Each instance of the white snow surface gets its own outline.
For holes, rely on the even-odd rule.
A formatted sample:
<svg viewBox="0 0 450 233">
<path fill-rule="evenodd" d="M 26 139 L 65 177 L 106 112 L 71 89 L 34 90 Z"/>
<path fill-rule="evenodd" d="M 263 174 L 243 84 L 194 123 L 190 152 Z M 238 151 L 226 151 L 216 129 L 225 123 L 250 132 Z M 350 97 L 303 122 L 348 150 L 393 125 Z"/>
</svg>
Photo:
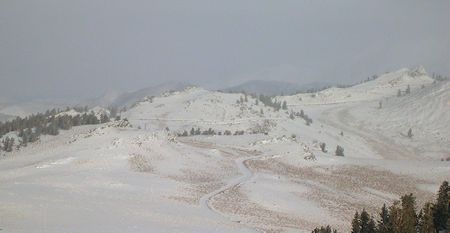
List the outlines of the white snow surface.
<svg viewBox="0 0 450 233">
<path fill-rule="evenodd" d="M 341 231 L 348 231 L 353 213 L 363 208 L 374 214 L 383 203 L 390 204 L 402 194 L 413 192 L 417 197 L 418 206 L 433 198 L 441 181 L 450 179 L 450 162 L 440 160 L 450 157 L 450 82 L 433 82 L 422 68 L 411 70 L 406 69 L 382 75 L 378 79 L 348 88 L 333 88 L 318 92 L 314 98 L 309 94 L 276 97 L 288 102 L 288 110 L 275 111 L 247 95 L 248 102 L 236 103 L 244 95 L 208 91 L 196 86 L 144 100 L 122 114 L 122 119 L 127 118 L 132 125 L 115 122 L 100 125 L 75 127 L 56 136 L 44 136 L 37 142 L 0 157 L 0 228 L 6 232 L 310 232 L 314 227 L 329 224 Z M 218 132 L 244 130 L 246 134 L 237 136 L 201 135 L 181 137 L 175 135 L 191 128 L 212 129 Z M 289 119 L 290 110 L 303 111 L 314 120 L 308 127 L 302 118 Z M 397 89 L 404 90 L 409 84 L 411 88 L 411 94 L 396 97 Z M 335 156 L 336 145 L 343 146 L 345 157 Z M 410 127 L 414 134 L 410 139 L 406 134 Z M 320 143 L 326 143 L 326 152 L 321 151 Z M 69 111 L 63 114 L 77 114 Z"/>
</svg>

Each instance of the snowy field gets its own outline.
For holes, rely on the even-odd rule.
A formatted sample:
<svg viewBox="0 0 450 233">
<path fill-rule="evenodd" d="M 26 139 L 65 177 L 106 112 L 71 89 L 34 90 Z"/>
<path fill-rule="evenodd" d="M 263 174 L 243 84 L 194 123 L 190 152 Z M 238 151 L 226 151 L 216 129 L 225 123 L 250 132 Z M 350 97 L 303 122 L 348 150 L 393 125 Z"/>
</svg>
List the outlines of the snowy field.
<svg viewBox="0 0 450 233">
<path fill-rule="evenodd" d="M 100 125 L 75 127 L 56 136 L 44 136 L 37 142 L 3 156 L 0 160 L 0 232 L 197 232 L 310 232 L 316 225 L 329 224 L 342 231 L 348 230 L 354 211 L 365 207 L 372 214 L 384 203 L 390 203 L 407 193 L 415 193 L 419 205 L 432 198 L 442 180 L 450 180 L 450 161 L 445 161 L 450 155 L 450 82 L 434 82 L 422 69 L 411 70 L 403 69 L 381 76 L 377 79 L 347 88 L 332 88 L 314 94 L 300 94 L 275 98 L 287 102 L 287 109 L 275 111 L 249 95 L 247 101 L 239 102 L 245 95 L 215 92 L 193 87 L 142 100 L 121 114 L 132 124 L 126 127 L 113 122 Z M 176 136 L 194 128 L 203 131 L 210 128 L 221 135 Z M 291 111 L 298 112 L 302 110 L 314 121 L 309 127 L 300 117 L 291 118 Z M 343 147 L 345 156 L 335 156 L 335 150 L 338 145 Z M 244 130 L 244 135 L 222 135 L 225 130 L 233 132 Z M 325 152 L 320 149 L 320 143 L 326 143 Z M 403 93 L 409 84 L 411 94 Z M 407 133 L 411 127 L 413 136 L 408 138 Z M 397 97 L 399 88 L 403 96 Z"/>
</svg>

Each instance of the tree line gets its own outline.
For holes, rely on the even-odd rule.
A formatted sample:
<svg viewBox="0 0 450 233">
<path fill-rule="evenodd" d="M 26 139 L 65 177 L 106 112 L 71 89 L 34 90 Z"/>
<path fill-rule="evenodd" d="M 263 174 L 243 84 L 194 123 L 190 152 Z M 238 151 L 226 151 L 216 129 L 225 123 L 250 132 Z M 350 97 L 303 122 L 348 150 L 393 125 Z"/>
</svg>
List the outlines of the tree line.
<svg viewBox="0 0 450 233">
<path fill-rule="evenodd" d="M 58 135 L 60 130 L 66 130 L 70 129 L 74 126 L 99 124 L 109 122 L 110 118 L 106 114 L 102 114 L 99 118 L 92 111 L 87 113 L 87 107 L 82 108 L 74 108 L 75 111 L 81 111 L 78 115 L 73 116 L 65 114 L 57 115 L 63 111 L 56 109 L 49 110 L 44 113 L 38 113 L 23 118 L 18 117 L 13 120 L 4 122 L 0 122 L 0 138 L 11 132 L 17 132 L 17 135 L 21 140 L 17 143 L 13 137 L 4 137 L 1 142 L 0 149 L 7 152 L 11 152 L 15 146 L 25 146 L 29 143 L 37 141 L 41 135 Z"/>
<path fill-rule="evenodd" d="M 379 212 L 377 221 L 364 209 L 360 212 L 356 212 L 351 223 L 351 233 L 444 233 L 449 232 L 450 210 L 450 190 L 448 181 L 444 181 L 439 189 L 437 197 L 434 202 L 427 202 L 419 212 L 416 211 L 416 200 L 414 194 L 403 195 L 400 200 L 396 201 L 389 207 L 384 204 Z M 337 233 L 337 231 L 328 226 L 324 227 L 316 228 L 311 233 Z"/>
<path fill-rule="evenodd" d="M 221 135 L 229 136 L 233 135 L 235 136 L 240 135 L 244 135 L 245 131 L 243 130 L 237 130 L 233 133 L 229 130 L 222 131 L 224 132 L 218 131 L 217 132 L 211 128 L 202 131 L 200 128 L 194 129 L 196 128 L 190 128 L 192 129 L 188 132 L 189 131 L 185 130 L 181 133 L 178 133 L 177 136 L 182 137 L 192 136 L 203 135 L 214 135 L 223 136 Z"/>
<path fill-rule="evenodd" d="M 290 119 L 294 120 L 297 117 L 301 118 L 305 121 L 308 126 L 312 124 L 313 122 L 312 118 L 311 118 L 306 114 L 305 114 L 303 110 L 300 110 L 300 112 L 295 112 L 291 110 L 290 115 L 289 114 Z"/>
</svg>

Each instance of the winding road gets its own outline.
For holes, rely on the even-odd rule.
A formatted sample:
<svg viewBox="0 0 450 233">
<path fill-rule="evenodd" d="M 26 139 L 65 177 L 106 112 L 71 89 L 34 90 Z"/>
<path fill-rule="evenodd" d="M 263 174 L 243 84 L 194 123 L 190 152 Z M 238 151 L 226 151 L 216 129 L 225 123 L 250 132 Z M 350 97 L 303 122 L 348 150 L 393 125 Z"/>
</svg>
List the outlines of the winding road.
<svg viewBox="0 0 450 233">
<path fill-rule="evenodd" d="M 257 155 L 259 156 L 245 157 L 238 158 L 234 161 L 237 166 L 239 171 L 242 175 L 230 181 L 225 185 L 205 195 L 201 198 L 199 202 L 201 207 L 205 209 L 215 215 L 223 218 L 223 217 L 227 218 L 221 212 L 217 210 L 212 206 L 210 204 L 211 199 L 218 195 L 219 195 L 232 188 L 242 186 L 240 185 L 244 184 L 249 181 L 254 177 L 254 173 L 245 165 L 246 161 L 255 160 L 264 160 L 274 158 L 281 157 L 281 155 Z"/>
</svg>

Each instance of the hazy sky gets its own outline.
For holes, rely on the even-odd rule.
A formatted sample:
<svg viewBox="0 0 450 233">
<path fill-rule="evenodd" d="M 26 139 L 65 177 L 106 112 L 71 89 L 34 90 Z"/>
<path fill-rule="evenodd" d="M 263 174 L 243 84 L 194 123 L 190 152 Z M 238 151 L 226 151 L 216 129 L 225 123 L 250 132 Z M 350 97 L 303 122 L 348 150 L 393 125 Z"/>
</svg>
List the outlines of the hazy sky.
<svg viewBox="0 0 450 233">
<path fill-rule="evenodd" d="M 77 98 L 97 96 L 109 90 L 133 90 L 171 80 L 181 80 L 216 88 L 221 85 L 230 85 L 244 80 L 257 79 L 281 80 L 302 83 L 308 83 L 314 81 L 353 82 L 374 74 L 422 64 L 430 72 L 435 71 L 446 75 L 450 74 L 450 0 L 375 0 L 371 1 L 351 0 L 291 0 L 271 1 L 255 0 L 192 1 L 186 0 L 173 1 L 91 0 L 36 0 L 30 1 L 0 0 L 0 97 Z"/>
</svg>

